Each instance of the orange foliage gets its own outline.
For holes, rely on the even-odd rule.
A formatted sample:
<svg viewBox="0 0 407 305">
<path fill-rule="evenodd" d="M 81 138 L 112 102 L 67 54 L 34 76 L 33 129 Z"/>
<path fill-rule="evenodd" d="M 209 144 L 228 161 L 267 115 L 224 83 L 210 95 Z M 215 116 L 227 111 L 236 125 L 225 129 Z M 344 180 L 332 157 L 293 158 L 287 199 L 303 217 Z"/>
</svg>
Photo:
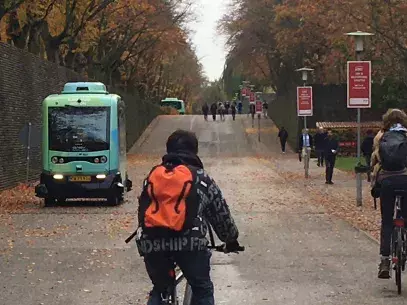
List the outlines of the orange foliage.
<svg viewBox="0 0 407 305">
<path fill-rule="evenodd" d="M 387 77 L 398 79 L 407 83 L 407 49 L 406 45 L 407 37 L 407 3 L 403 1 L 339 0 L 289 0 L 285 1 L 267 0 L 258 1 L 254 0 L 235 0 L 232 7 L 233 11 L 228 13 L 222 20 L 220 26 L 221 30 L 229 36 L 228 42 L 231 48 L 228 58 L 236 58 L 235 62 L 241 62 L 240 70 L 246 75 L 270 80 L 275 84 L 286 81 L 295 75 L 293 70 L 302 66 L 309 66 L 315 69 L 316 82 L 338 83 L 346 81 L 346 62 L 355 57 L 353 40 L 343 34 L 358 30 L 372 32 L 376 35 L 366 40 L 364 56 L 374 62 L 375 80 L 380 81 Z"/>
<path fill-rule="evenodd" d="M 188 40 L 183 24 L 189 13 L 189 7 L 185 0 L 182 7 L 175 1 L 143 0 L 25 0 L 18 8 L 7 13 L 0 21 L 0 38 L 4 41 L 12 41 L 18 47 L 26 49 L 43 57 L 79 71 L 108 84 L 124 87 L 131 91 L 137 91 L 142 98 L 153 100 L 159 100 L 171 94 L 178 96 L 188 103 L 196 97 L 203 81 L 201 66 Z"/>
</svg>

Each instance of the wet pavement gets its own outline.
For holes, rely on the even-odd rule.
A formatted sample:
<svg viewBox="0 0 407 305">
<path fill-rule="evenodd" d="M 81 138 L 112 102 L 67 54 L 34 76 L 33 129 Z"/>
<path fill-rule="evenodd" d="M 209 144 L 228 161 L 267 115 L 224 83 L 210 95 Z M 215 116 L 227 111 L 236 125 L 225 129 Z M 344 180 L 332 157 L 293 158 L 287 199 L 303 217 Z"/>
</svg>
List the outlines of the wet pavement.
<svg viewBox="0 0 407 305">
<path fill-rule="evenodd" d="M 1 214 L 0 222 L 0 305 L 53 304 L 93 304 L 145 304 L 150 284 L 141 259 L 133 245 L 125 245 L 124 240 L 136 226 L 137 205 L 135 199 L 140 190 L 141 182 L 152 166 L 158 162 L 165 149 L 165 142 L 169 134 L 177 128 L 192 130 L 197 133 L 200 143 L 200 154 L 207 170 L 221 187 L 240 229 L 241 243 L 247 247 L 245 253 L 224 255 L 215 252 L 212 261 L 212 273 L 216 291 L 216 304 L 236 305 L 279 304 L 285 305 L 298 304 L 407 304 L 407 298 L 397 296 L 394 281 L 376 280 L 378 253 L 378 245 L 366 235 L 340 219 L 330 216 L 300 184 L 290 182 L 281 172 L 281 166 L 295 161 L 295 155 L 280 155 L 275 136 L 275 128 L 270 120 L 263 121 L 262 143 L 258 143 L 256 131 L 252 129 L 250 120 L 244 114 L 234 121 L 228 116 L 225 122 L 205 122 L 201 116 L 164 116 L 157 119 L 130 151 L 129 160 L 130 175 L 135 187 L 123 205 L 118 207 L 105 207 L 101 204 L 73 204 L 69 206 L 33 209 L 15 214 Z"/>
</svg>

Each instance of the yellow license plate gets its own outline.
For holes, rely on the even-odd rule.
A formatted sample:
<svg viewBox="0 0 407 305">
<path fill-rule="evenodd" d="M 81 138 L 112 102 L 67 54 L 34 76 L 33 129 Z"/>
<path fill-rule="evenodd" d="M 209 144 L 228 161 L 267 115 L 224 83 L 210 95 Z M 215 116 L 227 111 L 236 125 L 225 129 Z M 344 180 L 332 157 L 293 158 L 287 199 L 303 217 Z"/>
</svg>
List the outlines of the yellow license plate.
<svg viewBox="0 0 407 305">
<path fill-rule="evenodd" d="M 91 176 L 71 176 L 70 178 L 69 176 L 69 181 L 74 182 L 90 182 L 91 180 Z"/>
</svg>

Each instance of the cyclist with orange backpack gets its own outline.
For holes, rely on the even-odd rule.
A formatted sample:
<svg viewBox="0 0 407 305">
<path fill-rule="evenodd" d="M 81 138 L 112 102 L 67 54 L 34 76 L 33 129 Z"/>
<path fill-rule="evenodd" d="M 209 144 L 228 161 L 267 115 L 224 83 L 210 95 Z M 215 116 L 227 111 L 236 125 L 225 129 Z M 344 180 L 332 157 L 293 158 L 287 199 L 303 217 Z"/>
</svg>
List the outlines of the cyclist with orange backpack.
<svg viewBox="0 0 407 305">
<path fill-rule="evenodd" d="M 150 294 L 148 305 L 159 305 L 169 286 L 173 281 L 173 277 L 170 273 L 175 263 L 180 267 L 192 289 L 193 296 L 191 305 L 214 305 L 214 288 L 209 274 L 211 253 L 208 249 L 207 231 L 206 220 L 212 226 L 220 240 L 225 243 L 225 252 L 234 252 L 241 248 L 238 242 L 238 230 L 232 217 L 227 204 L 218 186 L 204 171 L 202 162 L 198 156 L 198 141 L 194 133 L 182 130 L 176 130 L 167 140 L 167 153 L 162 159 L 162 163 L 154 167 L 144 182 L 142 191 L 139 201 L 138 217 L 139 227 L 136 232 L 136 241 L 140 255 L 144 257 L 146 268 L 154 287 Z"/>
</svg>

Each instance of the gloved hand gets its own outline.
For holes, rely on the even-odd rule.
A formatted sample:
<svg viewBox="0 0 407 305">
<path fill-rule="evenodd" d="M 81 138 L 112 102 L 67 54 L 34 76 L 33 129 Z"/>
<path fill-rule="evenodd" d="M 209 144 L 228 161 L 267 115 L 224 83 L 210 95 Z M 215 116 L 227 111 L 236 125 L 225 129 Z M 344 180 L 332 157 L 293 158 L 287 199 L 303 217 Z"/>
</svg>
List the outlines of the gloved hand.
<svg viewBox="0 0 407 305">
<path fill-rule="evenodd" d="M 244 251 L 244 248 L 240 246 L 239 242 L 237 240 L 235 241 L 226 243 L 224 246 L 224 252 L 227 253 L 233 252 Z"/>
</svg>

